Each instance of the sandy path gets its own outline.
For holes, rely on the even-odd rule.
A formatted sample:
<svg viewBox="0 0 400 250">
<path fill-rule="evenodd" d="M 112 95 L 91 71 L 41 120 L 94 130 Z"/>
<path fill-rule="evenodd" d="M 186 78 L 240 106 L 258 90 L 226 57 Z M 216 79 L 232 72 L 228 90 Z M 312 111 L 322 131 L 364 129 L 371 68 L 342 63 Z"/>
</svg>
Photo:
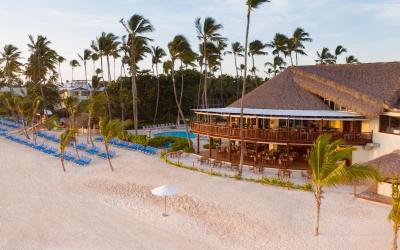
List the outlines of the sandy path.
<svg viewBox="0 0 400 250">
<path fill-rule="evenodd" d="M 342 189 L 329 191 L 323 202 L 321 224 L 321 236 L 317 238 L 312 236 L 311 231 L 313 223 L 314 207 L 312 193 L 288 190 L 210 176 L 168 166 L 155 157 L 117 149 L 118 156 L 114 161 L 116 171 L 111 174 L 105 161 L 97 159 L 88 168 L 80 168 L 68 163 L 66 175 L 62 172 L 59 162 L 55 159 L 0 137 L 0 249 L 198 249 L 384 249 L 388 249 L 390 244 L 390 226 L 386 219 L 390 207 L 355 199 Z M 178 196 L 171 199 L 169 203 L 169 217 L 165 218 L 161 216 L 162 202 L 150 194 L 149 189 L 167 183 L 174 184 L 182 190 Z"/>
</svg>

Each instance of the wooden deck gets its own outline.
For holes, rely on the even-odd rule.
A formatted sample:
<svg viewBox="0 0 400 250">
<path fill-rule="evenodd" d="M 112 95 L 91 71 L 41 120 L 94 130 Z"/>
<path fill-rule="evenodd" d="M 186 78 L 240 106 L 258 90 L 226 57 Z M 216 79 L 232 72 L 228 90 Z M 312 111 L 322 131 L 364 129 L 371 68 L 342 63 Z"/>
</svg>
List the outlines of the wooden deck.
<svg viewBox="0 0 400 250">
<path fill-rule="evenodd" d="M 371 201 L 382 203 L 386 204 L 391 205 L 392 203 L 391 197 L 380 195 L 374 192 L 370 189 L 367 189 L 367 190 L 361 193 L 357 194 L 356 195 L 357 198 L 359 198 Z"/>
<path fill-rule="evenodd" d="M 244 141 L 268 143 L 277 143 L 299 145 L 312 145 L 317 138 L 322 134 L 330 133 L 334 139 L 343 138 L 347 145 L 364 145 L 372 142 L 372 132 L 368 133 L 356 133 L 332 131 L 314 131 L 302 129 L 267 129 L 245 128 L 244 131 Z M 223 124 L 214 124 L 198 122 L 191 122 L 191 131 L 194 133 L 218 138 L 222 138 L 234 140 L 240 140 L 240 129 L 227 126 Z"/>
</svg>

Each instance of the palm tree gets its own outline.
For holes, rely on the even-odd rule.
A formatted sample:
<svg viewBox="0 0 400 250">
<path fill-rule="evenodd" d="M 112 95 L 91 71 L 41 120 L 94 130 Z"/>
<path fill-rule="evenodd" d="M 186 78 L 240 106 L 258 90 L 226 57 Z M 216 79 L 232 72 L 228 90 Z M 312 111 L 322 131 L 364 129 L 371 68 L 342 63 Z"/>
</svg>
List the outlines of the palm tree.
<svg viewBox="0 0 400 250">
<path fill-rule="evenodd" d="M 111 162 L 109 148 L 109 142 L 112 138 L 116 137 L 120 134 L 123 129 L 123 127 L 121 121 L 117 120 L 110 120 L 106 118 L 101 118 L 100 121 L 99 125 L 100 129 L 100 133 L 103 137 L 103 141 L 105 148 L 107 156 L 107 157 L 111 171 L 114 171 L 114 169 Z"/>
<path fill-rule="evenodd" d="M 317 55 L 317 59 L 315 60 L 317 64 L 334 64 L 335 62 L 335 56 L 331 54 L 328 48 L 324 47 L 321 51 L 321 52 L 316 51 Z"/>
<path fill-rule="evenodd" d="M 92 76 L 94 75 L 98 75 L 96 71 L 96 61 L 100 60 L 99 59 L 99 54 L 98 54 L 94 52 L 92 52 L 92 54 L 91 59 L 93 64 L 92 67 Z"/>
<path fill-rule="evenodd" d="M 359 63 L 358 59 L 356 58 L 352 55 L 349 55 L 351 56 L 346 57 L 346 63 L 349 64 L 355 64 Z"/>
<path fill-rule="evenodd" d="M 336 64 L 337 62 L 338 56 L 342 54 L 347 52 L 347 48 L 346 50 L 342 45 L 338 45 L 335 49 L 334 63 Z"/>
<path fill-rule="evenodd" d="M 152 46 L 151 48 L 152 52 L 152 64 L 154 65 L 156 73 L 157 85 L 157 93 L 156 102 L 155 113 L 153 123 L 155 123 L 157 118 L 158 109 L 160 92 L 160 85 L 158 68 L 158 64 L 161 63 L 161 59 L 166 55 L 165 51 L 161 48 L 157 46 L 156 47 Z"/>
<path fill-rule="evenodd" d="M 275 56 L 272 63 L 269 62 L 265 63 L 265 66 L 269 66 L 272 67 L 273 71 L 269 73 L 274 73 L 274 76 L 276 76 L 279 72 L 285 68 L 286 63 L 283 58 L 279 57 L 280 56 Z"/>
<path fill-rule="evenodd" d="M 218 32 L 224 27 L 220 24 L 217 24 L 215 20 L 211 17 L 207 17 L 205 18 L 203 24 L 202 22 L 200 17 L 195 20 L 195 27 L 198 35 L 198 39 L 202 42 L 203 47 L 204 73 L 204 97 L 205 103 L 203 103 L 204 108 L 208 108 L 208 100 L 207 91 L 208 93 L 207 86 L 207 82 L 208 74 L 207 76 L 208 60 L 209 60 L 207 52 L 207 44 L 210 42 L 216 42 L 219 40 L 223 39 L 219 33 Z"/>
<path fill-rule="evenodd" d="M 34 83 L 39 85 L 41 93 L 43 104 L 43 108 L 46 109 L 47 104 L 44 92 L 43 86 L 46 82 L 46 77 L 48 77 L 48 80 L 51 81 L 56 73 L 56 64 L 58 64 L 58 56 L 56 52 L 52 49 L 50 47 L 51 42 L 45 37 L 40 35 L 37 36 L 36 41 L 31 34 L 29 36 L 30 43 L 27 45 L 31 53 L 28 59 L 26 70 L 26 77 Z"/>
<path fill-rule="evenodd" d="M 133 107 L 134 125 L 135 133 L 137 136 L 138 124 L 138 108 L 137 85 L 137 63 L 141 56 L 137 49 L 141 47 L 145 47 L 147 41 L 151 39 L 143 36 L 143 34 L 148 33 L 153 31 L 154 29 L 149 20 L 140 15 L 135 14 L 131 17 L 127 23 L 125 23 L 124 19 L 121 19 L 120 22 L 126 30 L 129 35 L 129 39 L 130 43 L 129 48 L 130 67 L 132 79 L 132 87 Z"/>
<path fill-rule="evenodd" d="M 272 54 L 275 55 L 280 56 L 280 53 L 284 54 L 282 55 L 287 55 L 287 43 L 289 39 L 288 38 L 286 35 L 280 33 L 276 33 L 273 39 L 270 43 L 267 44 L 267 48 L 268 47 L 273 49 Z"/>
<path fill-rule="evenodd" d="M 21 58 L 21 53 L 18 49 L 18 48 L 10 44 L 9 45 L 5 45 L 2 52 L 0 52 L 0 67 L 3 63 L 4 64 L 2 72 L 3 72 L 5 80 L 13 95 L 13 81 L 17 81 L 17 75 L 21 70 L 22 63 L 19 61 Z"/>
<path fill-rule="evenodd" d="M 109 58 L 111 56 L 115 57 L 118 52 L 118 47 L 120 43 L 121 42 L 117 41 L 118 37 L 111 33 L 108 33 L 106 36 L 106 41 L 105 39 L 106 44 L 104 53 L 105 53 L 106 58 L 107 62 L 108 76 L 109 83 L 111 81 L 111 77 L 110 62 Z"/>
<path fill-rule="evenodd" d="M 242 95 L 240 103 L 240 141 L 241 145 L 240 150 L 240 158 L 238 176 L 241 177 L 242 171 L 245 146 L 244 143 L 244 113 L 243 115 L 244 109 L 244 99 L 246 87 L 247 79 L 247 56 L 245 56 L 244 72 L 243 83 L 242 91 Z M 255 9 L 259 7 L 261 5 L 266 2 L 271 2 L 268 0 L 247 0 L 246 4 L 247 6 L 247 20 L 245 38 L 245 53 L 243 54 L 247 55 L 248 53 L 248 41 L 250 25 L 251 12 Z"/>
<path fill-rule="evenodd" d="M 259 40 L 255 40 L 252 42 L 250 42 L 249 47 L 249 51 L 248 53 L 250 57 L 251 55 L 252 61 L 253 75 L 254 79 L 256 77 L 255 73 L 256 69 L 255 67 L 254 56 L 257 55 L 267 55 L 268 53 L 263 50 L 268 46 L 265 44 L 264 44 Z"/>
<path fill-rule="evenodd" d="M 63 84 L 62 76 L 61 71 L 61 64 L 65 62 L 66 60 L 64 57 L 59 55 L 57 58 L 58 66 L 58 74 L 60 78 L 61 83 Z"/>
<path fill-rule="evenodd" d="M 91 44 L 91 48 L 93 49 L 95 57 L 91 59 L 95 61 L 94 58 L 100 58 L 101 69 L 102 77 L 104 80 L 103 60 L 103 56 L 105 56 L 107 48 L 107 34 L 104 32 L 102 32 L 102 34 L 94 40 L 93 40 Z"/>
<path fill-rule="evenodd" d="M 95 108 L 94 96 L 100 84 L 100 77 L 96 76 L 93 76 L 92 79 L 91 91 L 90 92 L 88 107 L 88 125 L 87 144 L 89 144 L 89 141 L 94 147 L 94 144 L 91 135 L 92 120 L 94 111 L 96 107 Z"/>
<path fill-rule="evenodd" d="M 305 46 L 304 48 L 303 42 L 312 42 L 312 40 L 310 37 L 309 33 L 305 32 L 303 28 L 298 27 L 294 32 L 291 39 L 292 41 L 293 46 L 293 50 L 295 54 L 295 57 L 296 65 L 298 65 L 298 54 L 303 55 L 307 55 L 304 51 Z"/>
<path fill-rule="evenodd" d="M 80 66 L 79 62 L 75 59 L 74 59 L 70 61 L 70 64 L 72 72 L 72 78 L 71 82 L 72 81 L 74 80 L 74 76 L 73 72 L 74 74 L 74 69 L 75 67 L 79 67 Z"/>
<path fill-rule="evenodd" d="M 394 176 L 392 179 L 392 208 L 388 216 L 388 219 L 393 223 L 392 227 L 393 233 L 392 250 L 397 250 L 398 248 L 397 242 L 399 226 L 400 224 L 400 197 L 399 184 L 400 184 L 398 176 Z"/>
<path fill-rule="evenodd" d="M 69 114 L 69 126 L 70 128 L 74 128 L 75 126 L 75 115 L 78 111 L 78 107 L 79 103 L 77 98 L 73 96 L 69 96 L 64 100 L 64 104 Z"/>
<path fill-rule="evenodd" d="M 316 217 L 314 231 L 314 235 L 319 235 L 319 227 L 320 209 L 323 196 L 323 188 L 327 186 L 336 186 L 340 184 L 349 183 L 361 180 L 370 179 L 379 180 L 380 178 L 378 171 L 372 167 L 364 165 L 358 164 L 347 166 L 346 161 L 350 159 L 355 148 L 342 146 L 344 145 L 344 140 L 340 139 L 332 142 L 332 135 L 320 135 L 315 142 L 308 161 L 312 171 L 312 181 L 314 188 L 314 193 L 316 204 Z"/>
<path fill-rule="evenodd" d="M 169 52 L 171 57 L 170 59 L 171 63 L 171 69 L 170 67 L 173 86 L 175 100 L 178 110 L 180 116 L 183 121 L 184 125 L 186 129 L 186 136 L 189 147 L 192 148 L 192 143 L 189 136 L 189 132 L 188 127 L 186 123 L 184 115 L 182 111 L 180 103 L 179 103 L 177 94 L 176 89 L 176 85 L 175 74 L 174 65 L 175 61 L 179 58 L 182 53 L 186 53 L 190 49 L 190 45 L 186 38 L 182 35 L 178 35 L 174 37 L 174 39 L 168 45 Z"/>
<path fill-rule="evenodd" d="M 235 42 L 231 44 L 231 51 L 228 51 L 225 53 L 229 54 L 233 54 L 236 73 L 236 97 L 238 100 L 240 91 L 239 84 L 239 68 L 237 64 L 237 57 L 243 57 L 244 48 L 243 47 L 239 42 Z"/>
<path fill-rule="evenodd" d="M 82 61 L 83 61 L 85 73 L 85 78 L 86 84 L 88 83 L 87 70 L 87 61 L 91 59 L 92 57 L 92 53 L 89 49 L 85 49 L 83 53 L 83 55 L 82 57 L 79 53 L 78 56 Z"/>
<path fill-rule="evenodd" d="M 78 132 L 76 128 L 70 128 L 60 135 L 60 145 L 59 143 L 60 151 L 60 158 L 62 167 L 64 172 L 66 172 L 65 166 L 64 163 L 65 154 L 65 150 L 70 143 L 71 142 L 76 142 L 76 136 L 77 132 Z"/>
</svg>

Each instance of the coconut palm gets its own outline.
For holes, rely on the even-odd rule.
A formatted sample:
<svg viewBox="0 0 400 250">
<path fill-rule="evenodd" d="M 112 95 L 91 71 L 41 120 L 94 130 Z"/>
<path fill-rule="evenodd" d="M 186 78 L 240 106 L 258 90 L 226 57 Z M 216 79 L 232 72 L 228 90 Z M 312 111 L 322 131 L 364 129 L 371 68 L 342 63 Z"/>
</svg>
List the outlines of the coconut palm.
<svg viewBox="0 0 400 250">
<path fill-rule="evenodd" d="M 103 61 L 103 57 L 104 55 L 105 57 L 108 44 L 107 46 L 107 34 L 104 32 L 102 32 L 102 34 L 94 40 L 93 40 L 91 44 L 91 48 L 93 49 L 95 57 L 94 58 L 99 58 L 100 60 L 100 65 L 102 77 L 104 79 Z M 93 56 L 92 59 L 93 60 Z"/>
<path fill-rule="evenodd" d="M 267 43 L 267 47 L 271 48 L 273 49 L 272 54 L 275 55 L 280 56 L 280 54 L 287 56 L 287 43 L 289 39 L 288 38 L 286 35 L 280 33 L 276 33 L 273 39 L 270 43 Z"/>
<path fill-rule="evenodd" d="M 239 68 L 237 64 L 237 57 L 243 57 L 244 48 L 243 47 L 239 42 L 235 42 L 231 44 L 231 49 L 232 50 L 224 52 L 227 54 L 233 54 L 234 58 L 234 62 L 236 74 L 236 97 L 238 100 L 240 91 L 239 82 Z"/>
<path fill-rule="evenodd" d="M 244 99 L 246 87 L 247 79 L 247 56 L 245 56 L 244 73 L 243 81 L 242 94 L 240 104 L 240 141 L 241 145 L 240 150 L 240 158 L 238 176 L 241 177 L 242 171 L 245 146 L 244 143 L 244 113 L 243 115 L 244 109 Z M 243 54 L 247 55 L 248 53 L 248 41 L 250 25 L 251 16 L 251 12 L 255 9 L 262 5 L 263 3 L 270 2 L 269 0 L 248 0 L 246 1 L 247 11 L 247 16 L 246 14 L 247 20 L 246 26 L 245 41 L 245 53 Z"/>
<path fill-rule="evenodd" d="M 70 128 L 74 128 L 75 126 L 75 116 L 78 111 L 78 108 L 79 102 L 77 98 L 73 96 L 69 96 L 64 100 L 64 104 L 69 114 L 69 126 Z"/>
<path fill-rule="evenodd" d="M 269 73 L 274 73 L 275 76 L 281 71 L 286 68 L 285 67 L 286 63 L 283 58 L 279 57 L 280 56 L 275 56 L 272 63 L 270 62 L 265 63 L 265 66 L 270 66 L 273 70 L 273 71 Z"/>
<path fill-rule="evenodd" d="M 70 61 L 70 64 L 72 72 L 72 78 L 71 82 L 72 81 L 74 80 L 74 76 L 73 72 L 74 74 L 74 69 L 75 67 L 79 67 L 80 66 L 79 62 L 75 59 L 74 59 Z"/>
<path fill-rule="evenodd" d="M 172 80 L 175 100 L 178 110 L 180 116 L 183 121 L 184 125 L 186 129 L 186 136 L 189 147 L 192 148 L 192 143 L 189 136 L 189 132 L 188 127 L 186 123 L 184 115 L 182 111 L 181 106 L 179 102 L 176 90 L 176 86 L 175 73 L 174 66 L 175 62 L 181 55 L 181 54 L 185 53 L 189 50 L 191 50 L 190 45 L 186 38 L 182 35 L 178 35 L 174 37 L 174 38 L 168 45 L 169 55 L 170 53 L 171 69 L 170 67 Z"/>
<path fill-rule="evenodd" d="M 346 57 L 346 63 L 349 64 L 354 64 L 359 63 L 358 59 L 353 56 L 354 55 L 349 55 L 351 56 Z"/>
<path fill-rule="evenodd" d="M 18 48 L 10 44 L 4 46 L 3 51 L 0 52 L 0 66 L 3 65 L 3 69 L 2 71 L 4 75 L 5 81 L 8 86 L 10 88 L 12 95 L 13 93 L 13 85 L 17 79 L 17 74 L 20 73 L 22 64 L 19 60 L 21 59 L 21 53 L 18 49 Z"/>
<path fill-rule="evenodd" d="M 161 48 L 157 46 L 156 47 L 152 46 L 151 48 L 152 52 L 152 64 L 154 65 L 156 74 L 157 84 L 157 93 L 156 102 L 155 113 L 153 122 L 155 123 L 157 118 L 158 109 L 160 92 L 160 84 L 159 77 L 158 66 L 161 62 L 161 59 L 166 56 L 166 55 L 165 51 Z"/>
<path fill-rule="evenodd" d="M 57 58 L 58 68 L 58 74 L 60 78 L 61 83 L 63 83 L 61 71 L 61 64 L 65 62 L 66 60 L 64 57 L 59 55 Z"/>
<path fill-rule="evenodd" d="M 84 67 L 85 74 L 85 78 L 86 84 L 88 83 L 87 70 L 87 61 L 91 59 L 92 57 L 92 51 L 88 50 L 90 49 L 85 49 L 83 53 L 83 55 L 82 57 L 79 53 L 78 56 L 83 63 Z"/>
<path fill-rule="evenodd" d="M 295 54 L 295 61 L 297 66 L 298 64 L 298 54 L 303 55 L 307 55 L 304 51 L 305 45 L 304 47 L 303 42 L 312 42 L 312 40 L 310 37 L 309 33 L 305 32 L 303 28 L 298 27 L 294 32 L 291 38 L 293 47 L 292 46 L 292 50 Z"/>
<path fill-rule="evenodd" d="M 129 19 L 127 23 L 121 18 L 120 22 L 126 30 L 129 36 L 128 40 L 129 48 L 130 70 L 131 70 L 132 86 L 133 109 L 134 123 L 135 134 L 137 135 L 138 125 L 138 107 L 137 84 L 137 63 L 141 56 L 139 49 L 143 51 L 147 41 L 151 39 L 143 36 L 143 34 L 149 33 L 153 31 L 154 29 L 149 20 L 140 15 L 135 14 Z"/>
<path fill-rule="evenodd" d="M 70 128 L 60 135 L 60 142 L 59 146 L 60 148 L 60 158 L 62 167 L 64 172 L 66 172 L 65 166 L 64 163 L 65 154 L 65 150 L 71 142 L 75 142 L 76 144 L 76 138 L 77 132 L 78 132 L 76 128 Z"/>
<path fill-rule="evenodd" d="M 100 121 L 99 125 L 100 129 L 100 133 L 103 137 L 103 141 L 105 148 L 107 156 L 107 157 L 111 171 L 114 171 L 114 169 L 111 162 L 110 155 L 109 146 L 109 142 L 112 138 L 116 137 L 120 134 L 123 129 L 123 126 L 120 120 L 110 120 L 106 118 L 101 118 Z"/>
<path fill-rule="evenodd" d="M 97 68 L 96 70 L 96 61 L 100 60 L 99 59 L 99 54 L 98 54 L 94 52 L 92 52 L 91 61 L 92 59 L 92 76 L 94 75 L 98 75 L 100 74 L 96 72 Z"/>
<path fill-rule="evenodd" d="M 108 76 L 108 80 L 110 83 L 111 79 L 110 60 L 110 56 L 113 56 L 115 59 L 118 55 L 118 47 L 120 43 L 117 39 L 118 39 L 118 37 L 111 33 L 108 33 L 106 36 L 106 44 L 104 53 L 105 53 L 106 58 L 107 62 Z"/>
<path fill-rule="evenodd" d="M 203 55 L 204 65 L 204 97 L 205 103 L 203 103 L 204 107 L 208 109 L 208 98 L 207 94 L 208 90 L 207 82 L 208 74 L 207 75 L 208 63 L 209 57 L 207 53 L 207 43 L 212 42 L 216 42 L 225 39 L 218 33 L 223 27 L 221 24 L 217 24 L 215 20 L 210 17 L 206 17 L 203 23 L 200 17 L 195 20 L 195 26 L 198 36 L 198 38 L 201 42 L 203 46 L 203 52 L 202 50 Z"/>
<path fill-rule="evenodd" d="M 342 46 L 343 45 L 339 45 L 335 48 L 334 63 L 337 63 L 337 60 L 340 55 L 347 52 L 347 49 Z"/>
<path fill-rule="evenodd" d="M 249 51 L 248 53 L 252 60 L 252 66 L 253 70 L 252 70 L 254 79 L 256 77 L 255 72 L 256 71 L 254 57 L 256 55 L 265 55 L 269 54 L 265 51 L 264 50 L 267 46 L 268 45 L 264 44 L 259 40 L 255 40 L 249 43 Z"/>
<path fill-rule="evenodd" d="M 319 235 L 319 229 L 320 209 L 323 196 L 323 187 L 329 187 L 336 186 L 340 184 L 350 183 L 361 180 L 370 179 L 379 180 L 380 178 L 378 171 L 374 168 L 369 166 L 359 164 L 347 165 L 346 161 L 350 159 L 355 148 L 342 146 L 344 145 L 344 140 L 340 139 L 332 142 L 332 135 L 322 135 L 317 138 L 311 151 L 309 160 L 308 162 L 312 171 L 312 181 L 314 188 L 314 195 L 316 203 L 316 217 L 314 231 L 314 235 Z"/>
<path fill-rule="evenodd" d="M 317 64 L 334 64 L 335 62 L 335 56 L 331 54 L 328 48 L 324 47 L 321 51 L 321 52 L 316 51 L 317 55 L 317 59 L 315 60 Z"/>
<path fill-rule="evenodd" d="M 37 36 L 36 41 L 31 34 L 29 36 L 30 43 L 28 45 L 29 50 L 31 53 L 28 59 L 26 70 L 26 77 L 30 80 L 35 84 L 39 85 L 44 109 L 46 108 L 47 104 L 46 98 L 44 92 L 43 86 L 46 82 L 46 80 L 50 81 L 55 80 L 54 75 L 56 75 L 56 66 L 58 63 L 58 56 L 56 52 L 52 49 L 50 47 L 51 42 L 45 37 L 40 35 Z"/>
<path fill-rule="evenodd" d="M 388 216 L 388 219 L 393 223 L 392 227 L 393 233 L 392 250 L 397 250 L 398 248 L 397 242 L 399 226 L 400 226 L 400 197 L 399 184 L 400 184 L 398 176 L 394 176 L 392 179 L 392 208 Z"/>
</svg>

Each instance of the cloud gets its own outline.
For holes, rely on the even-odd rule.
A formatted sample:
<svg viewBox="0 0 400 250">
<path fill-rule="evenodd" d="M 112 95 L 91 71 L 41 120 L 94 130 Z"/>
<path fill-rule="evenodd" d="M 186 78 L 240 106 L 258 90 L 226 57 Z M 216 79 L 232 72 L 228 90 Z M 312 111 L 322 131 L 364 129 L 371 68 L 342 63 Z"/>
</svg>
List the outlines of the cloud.
<svg viewBox="0 0 400 250">
<path fill-rule="evenodd" d="M 397 2 L 385 3 L 365 4 L 361 9 L 361 11 L 365 12 L 374 16 L 378 19 L 389 20 L 400 20 L 400 1 L 395 1 Z"/>
</svg>

